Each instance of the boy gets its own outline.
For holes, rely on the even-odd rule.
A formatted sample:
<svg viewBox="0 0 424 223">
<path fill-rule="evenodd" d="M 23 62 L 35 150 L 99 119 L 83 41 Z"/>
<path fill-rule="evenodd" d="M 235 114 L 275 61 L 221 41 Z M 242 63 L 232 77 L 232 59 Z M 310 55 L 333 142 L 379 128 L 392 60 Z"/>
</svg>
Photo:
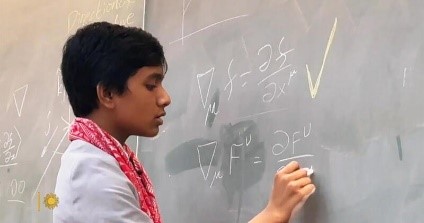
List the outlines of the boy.
<svg viewBox="0 0 424 223">
<path fill-rule="evenodd" d="M 170 97 L 162 85 L 167 66 L 162 46 L 154 36 L 138 28 L 129 28 L 104 22 L 89 24 L 81 29 L 68 39 L 64 47 L 61 67 L 64 85 L 71 105 L 76 118 L 70 129 L 69 138 L 72 141 L 62 157 L 55 192 L 60 199 L 60 204 L 53 212 L 53 221 L 59 223 L 99 222 L 116 223 L 160 223 L 161 219 L 152 186 L 146 172 L 132 151 L 124 142 L 132 135 L 151 137 L 157 135 L 163 122 L 161 117 L 165 116 L 165 109 L 171 102 Z M 272 193 L 267 207 L 250 221 L 253 222 L 288 222 L 294 208 L 312 194 L 315 188 L 305 170 L 300 169 L 296 162 L 292 162 L 276 174 Z"/>
</svg>

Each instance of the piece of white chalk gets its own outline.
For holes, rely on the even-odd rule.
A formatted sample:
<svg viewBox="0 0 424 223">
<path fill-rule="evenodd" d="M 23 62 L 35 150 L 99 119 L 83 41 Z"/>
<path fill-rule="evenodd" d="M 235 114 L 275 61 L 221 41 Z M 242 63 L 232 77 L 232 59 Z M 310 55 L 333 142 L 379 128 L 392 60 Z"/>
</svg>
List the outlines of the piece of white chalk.
<svg viewBox="0 0 424 223">
<path fill-rule="evenodd" d="M 311 168 L 301 168 L 307 171 L 307 176 L 311 176 L 314 172 L 312 165 Z"/>
</svg>

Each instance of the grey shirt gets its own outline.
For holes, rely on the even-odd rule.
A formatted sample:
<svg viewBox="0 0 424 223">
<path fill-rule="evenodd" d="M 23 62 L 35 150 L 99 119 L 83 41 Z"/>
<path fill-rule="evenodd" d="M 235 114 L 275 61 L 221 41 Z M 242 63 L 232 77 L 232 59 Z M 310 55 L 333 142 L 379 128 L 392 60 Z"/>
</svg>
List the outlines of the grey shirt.
<svg viewBox="0 0 424 223">
<path fill-rule="evenodd" d="M 69 146 L 61 158 L 61 164 L 57 178 L 55 193 L 59 199 L 59 204 L 53 211 L 53 223 L 89 223 L 93 222 L 100 223 L 152 223 L 152 220 L 140 209 L 138 197 L 136 190 L 132 184 L 126 176 L 121 170 L 117 161 L 110 155 L 96 147 L 82 140 L 74 140 Z"/>
</svg>

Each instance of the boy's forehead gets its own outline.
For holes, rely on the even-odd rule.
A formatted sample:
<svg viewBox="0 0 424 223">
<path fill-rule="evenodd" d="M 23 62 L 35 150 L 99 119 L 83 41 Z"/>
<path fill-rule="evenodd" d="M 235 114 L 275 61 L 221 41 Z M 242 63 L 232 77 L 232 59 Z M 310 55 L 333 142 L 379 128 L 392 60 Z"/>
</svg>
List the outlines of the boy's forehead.
<svg viewBox="0 0 424 223">
<path fill-rule="evenodd" d="M 137 73 L 145 78 L 163 79 L 165 75 L 164 72 L 164 70 L 162 66 L 147 66 L 140 68 L 137 72 Z"/>
</svg>

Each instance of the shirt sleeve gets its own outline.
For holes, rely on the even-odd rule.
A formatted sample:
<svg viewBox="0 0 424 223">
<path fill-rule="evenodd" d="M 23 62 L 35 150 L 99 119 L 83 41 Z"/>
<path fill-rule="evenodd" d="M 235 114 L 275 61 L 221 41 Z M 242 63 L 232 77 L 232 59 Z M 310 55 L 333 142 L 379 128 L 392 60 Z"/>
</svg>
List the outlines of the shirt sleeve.
<svg viewBox="0 0 424 223">
<path fill-rule="evenodd" d="M 54 214 L 54 222 L 66 223 L 68 222 L 77 223 L 81 222 L 116 223 L 152 223 L 152 221 L 144 212 L 140 210 L 138 198 L 135 188 L 122 171 L 114 158 L 102 151 L 96 151 L 102 154 L 80 154 L 86 157 L 71 157 L 79 155 L 76 154 L 66 157 L 74 161 L 68 175 L 64 174 L 64 180 L 69 185 L 63 185 L 62 190 L 58 188 L 61 185 L 59 181 L 56 188 L 60 200 L 62 195 L 66 198 L 62 207 L 59 199 L 58 210 Z"/>
</svg>

